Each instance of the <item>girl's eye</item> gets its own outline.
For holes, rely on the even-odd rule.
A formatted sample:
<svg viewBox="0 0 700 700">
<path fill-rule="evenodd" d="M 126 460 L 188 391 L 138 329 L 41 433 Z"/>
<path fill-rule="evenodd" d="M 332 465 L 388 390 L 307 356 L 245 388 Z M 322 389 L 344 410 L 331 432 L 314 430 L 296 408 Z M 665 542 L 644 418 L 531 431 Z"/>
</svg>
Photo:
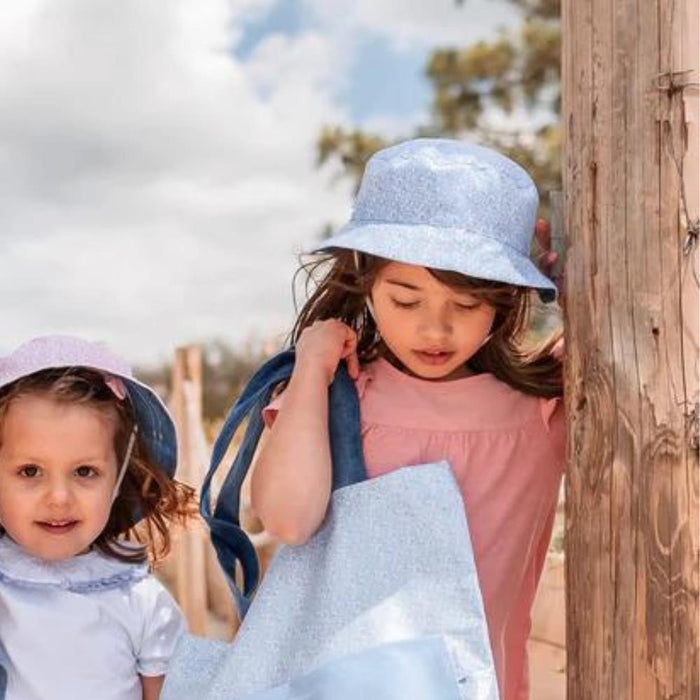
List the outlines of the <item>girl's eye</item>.
<svg viewBox="0 0 700 700">
<path fill-rule="evenodd" d="M 29 464 L 31 465 L 26 465 L 20 468 L 19 475 L 28 478 L 33 478 L 39 475 L 40 470 L 38 466 Z"/>
<path fill-rule="evenodd" d="M 410 302 L 402 302 L 392 298 L 392 302 L 396 307 L 404 309 L 408 309 L 417 307 L 419 303 L 418 301 Z"/>
<path fill-rule="evenodd" d="M 457 303 L 456 305 L 459 309 L 464 310 L 473 310 L 477 308 L 481 305 L 479 301 L 476 303 L 469 304 Z"/>
<path fill-rule="evenodd" d="M 75 472 L 79 477 L 84 478 L 92 478 L 98 475 L 97 471 L 93 466 L 83 465 L 76 468 Z"/>
</svg>

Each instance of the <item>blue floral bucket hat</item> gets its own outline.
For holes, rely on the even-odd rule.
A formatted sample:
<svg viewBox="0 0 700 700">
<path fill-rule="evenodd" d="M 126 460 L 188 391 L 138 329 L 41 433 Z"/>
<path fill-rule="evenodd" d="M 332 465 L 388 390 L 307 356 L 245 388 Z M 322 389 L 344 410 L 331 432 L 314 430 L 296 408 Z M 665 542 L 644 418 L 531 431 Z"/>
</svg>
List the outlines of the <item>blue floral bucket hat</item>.
<svg viewBox="0 0 700 700">
<path fill-rule="evenodd" d="M 104 376 L 106 384 L 119 399 L 130 399 L 139 433 L 147 448 L 150 456 L 169 477 L 174 477 L 177 463 L 177 441 L 175 424 L 163 402 L 153 390 L 135 378 L 128 364 L 102 344 L 68 336 L 54 335 L 39 337 L 24 343 L 12 353 L 0 359 L 0 390 L 18 380 L 44 370 L 77 367 L 83 367 L 95 370 Z"/>
<path fill-rule="evenodd" d="M 540 272 L 529 256 L 536 221 L 538 194 L 534 182 L 525 170 L 513 161 L 494 150 L 462 141 L 447 139 L 415 139 L 378 151 L 368 161 L 350 221 L 335 234 L 315 248 L 314 252 L 349 249 L 400 262 L 456 272 L 472 277 L 535 288 L 545 303 L 556 299 L 556 288 L 552 281 Z"/>
</svg>

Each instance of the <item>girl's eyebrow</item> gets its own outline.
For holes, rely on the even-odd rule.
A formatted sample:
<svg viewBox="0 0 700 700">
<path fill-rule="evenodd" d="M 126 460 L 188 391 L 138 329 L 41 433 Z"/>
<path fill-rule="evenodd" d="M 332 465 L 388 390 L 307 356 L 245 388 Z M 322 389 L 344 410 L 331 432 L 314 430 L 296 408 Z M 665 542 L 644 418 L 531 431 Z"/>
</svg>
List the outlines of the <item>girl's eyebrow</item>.
<svg viewBox="0 0 700 700">
<path fill-rule="evenodd" d="M 403 287 L 412 290 L 416 291 L 420 291 L 421 289 L 420 287 L 400 280 L 390 279 L 386 279 L 387 283 Z"/>
<path fill-rule="evenodd" d="M 387 278 L 385 281 L 390 284 L 402 287 L 414 291 L 423 291 L 422 287 L 400 280 Z M 478 301 L 479 300 L 470 293 L 471 292 L 464 290 L 466 291 L 456 291 L 455 294 L 458 297 L 466 297 L 470 300 Z"/>
</svg>

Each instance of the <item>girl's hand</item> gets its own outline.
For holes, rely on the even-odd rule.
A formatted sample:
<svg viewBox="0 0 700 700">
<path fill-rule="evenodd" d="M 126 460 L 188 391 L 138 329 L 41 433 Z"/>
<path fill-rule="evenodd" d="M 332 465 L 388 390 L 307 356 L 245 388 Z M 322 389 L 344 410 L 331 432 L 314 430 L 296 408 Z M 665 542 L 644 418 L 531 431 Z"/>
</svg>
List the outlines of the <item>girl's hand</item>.
<svg viewBox="0 0 700 700">
<path fill-rule="evenodd" d="M 551 243 L 551 233 L 549 223 L 543 219 L 538 219 L 536 224 L 535 233 L 535 237 L 543 251 L 538 257 L 538 264 L 543 273 L 548 276 L 553 280 L 557 287 L 560 305 L 563 306 L 564 290 L 564 276 L 563 272 L 557 275 L 552 275 L 552 270 L 558 259 L 558 254 L 552 250 Z M 556 359 L 562 362 L 565 356 L 565 342 L 562 336 L 553 346 L 550 354 Z"/>
<path fill-rule="evenodd" d="M 357 344 L 357 335 L 353 329 L 337 319 L 316 321 L 302 332 L 296 346 L 297 367 L 303 371 L 306 368 L 321 369 L 329 385 L 332 381 L 339 363 L 343 359 L 347 360 L 348 373 L 352 379 L 357 379 L 359 375 L 359 360 L 356 352 Z"/>
<path fill-rule="evenodd" d="M 564 298 L 564 276 L 563 271 L 556 275 L 552 274 L 554 266 L 558 263 L 559 255 L 552 248 L 550 223 L 544 219 L 538 219 L 536 223 L 535 232 L 535 237 L 542 251 L 537 257 L 537 263 L 541 271 L 553 281 L 557 287 L 560 300 Z"/>
</svg>

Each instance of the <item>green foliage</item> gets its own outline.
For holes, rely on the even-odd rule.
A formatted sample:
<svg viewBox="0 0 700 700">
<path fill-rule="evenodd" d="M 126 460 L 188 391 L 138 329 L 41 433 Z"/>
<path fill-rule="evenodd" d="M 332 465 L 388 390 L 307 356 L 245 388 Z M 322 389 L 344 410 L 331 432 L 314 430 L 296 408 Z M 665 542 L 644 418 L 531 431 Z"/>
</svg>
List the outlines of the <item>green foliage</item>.
<svg viewBox="0 0 700 700">
<path fill-rule="evenodd" d="M 550 190 L 561 188 L 560 156 L 561 152 L 561 136 L 557 118 L 560 106 L 560 0 L 507 0 L 522 10 L 523 22 L 516 31 L 502 32 L 492 41 L 483 41 L 461 48 L 450 47 L 436 50 L 427 62 L 426 73 L 433 90 L 431 123 L 417 127 L 414 135 L 467 137 L 501 150 L 525 167 L 533 176 L 542 194 Z M 389 141 L 380 135 L 335 126 L 323 129 L 317 143 L 319 164 L 336 157 L 345 172 L 358 185 L 367 159 Z M 495 114 L 511 115 L 516 107 L 523 108 L 534 126 L 537 115 L 551 115 L 542 126 L 513 131 L 496 130 L 492 125 Z M 469 0 L 459 3 L 468 11 Z"/>
<path fill-rule="evenodd" d="M 324 128 L 317 140 L 317 160 L 319 167 L 332 158 L 337 158 L 341 163 L 346 174 L 352 177 L 358 187 L 367 160 L 373 153 L 387 145 L 387 140 L 379 136 L 358 131 L 347 131 L 338 126 Z"/>
<path fill-rule="evenodd" d="M 517 56 L 513 43 L 503 34 L 498 40 L 490 44 L 482 41 L 464 49 L 441 49 L 434 52 L 428 63 L 427 74 L 434 88 L 433 111 L 439 133 L 453 136 L 476 129 L 489 98 L 506 112 L 511 112 L 514 104 L 514 97 L 510 82 Z"/>
</svg>

